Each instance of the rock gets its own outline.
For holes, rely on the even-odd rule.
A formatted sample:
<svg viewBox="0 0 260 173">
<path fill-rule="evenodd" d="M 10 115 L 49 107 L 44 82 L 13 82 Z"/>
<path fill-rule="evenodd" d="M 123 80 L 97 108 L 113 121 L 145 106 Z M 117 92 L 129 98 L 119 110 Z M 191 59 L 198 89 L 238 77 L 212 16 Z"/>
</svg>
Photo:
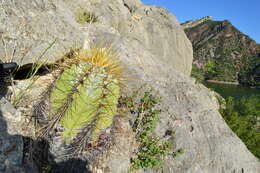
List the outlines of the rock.
<svg viewBox="0 0 260 173">
<path fill-rule="evenodd" d="M 53 74 L 49 73 L 48 74 L 41 76 L 35 76 L 35 77 L 31 79 L 19 80 L 15 80 L 15 81 L 14 85 L 8 87 L 10 100 L 14 101 L 15 102 L 15 106 L 19 107 L 19 108 L 22 112 L 26 112 L 27 114 L 31 114 L 25 110 L 31 110 L 33 106 L 34 105 L 42 98 L 44 93 L 48 91 L 50 84 L 54 82 L 54 78 Z"/>
<path fill-rule="evenodd" d="M 139 0 L 123 0 L 125 6 L 128 8 L 131 13 L 135 12 L 136 9 L 142 5 L 141 1 Z"/>
<path fill-rule="evenodd" d="M 40 62 L 53 61 L 61 57 L 72 49 L 78 48 L 82 46 L 83 36 L 80 29 L 80 25 L 75 22 L 75 14 L 69 9 L 64 1 L 60 0 L 51 1 L 45 0 L 41 1 L 41 0 L 34 1 L 28 0 L 22 1 L 1 1 L 1 13 L 0 17 L 1 23 L 0 29 L 1 37 L 0 56 L 2 61 L 10 61 L 11 59 L 21 65 L 36 62 Z"/>
<path fill-rule="evenodd" d="M 129 37 L 125 38 L 124 35 L 109 33 L 103 28 L 99 26 L 89 30 L 91 37 L 94 38 L 94 43 L 98 43 L 101 35 L 104 44 L 113 45 L 113 47 L 118 53 L 123 63 L 127 65 L 128 74 L 134 76 L 136 80 L 128 82 L 128 88 L 132 85 L 140 85 L 144 83 L 158 91 L 163 100 L 163 110 L 168 110 L 168 112 L 161 115 L 159 124 L 156 130 L 157 135 L 161 137 L 169 129 L 175 128 L 176 134 L 176 146 L 183 149 L 184 153 L 180 156 L 176 158 L 169 157 L 165 158 L 166 164 L 163 171 L 167 173 L 176 172 L 193 172 L 195 169 L 198 172 L 206 172 L 211 173 L 239 171 L 244 170 L 247 172 L 258 172 L 260 168 L 258 160 L 250 153 L 240 139 L 232 132 L 223 119 L 218 111 L 220 105 L 215 97 L 215 93 L 211 91 L 202 85 L 195 84 L 195 81 L 173 69 L 169 64 L 156 56 L 148 50 L 140 42 L 136 42 Z M 157 171 L 149 170 L 154 173 Z M 104 167 L 104 165 L 99 166 Z"/>
<path fill-rule="evenodd" d="M 222 118 L 218 111 L 218 105 L 215 100 L 212 99 L 212 95 L 203 85 L 197 86 L 187 81 L 185 82 L 170 82 L 165 88 L 172 88 L 167 92 L 163 94 L 169 98 L 164 101 L 171 106 L 172 117 L 164 115 L 161 117 L 159 125 L 160 129 L 157 130 L 157 134 L 164 134 L 164 131 L 171 127 L 176 127 L 176 144 L 177 148 L 183 148 L 184 152 L 182 155 L 174 159 L 170 157 L 166 158 L 167 165 L 164 168 L 163 172 L 186 172 L 190 173 L 194 172 L 208 172 L 212 173 L 225 172 L 241 172 L 242 168 L 246 172 L 259 172 L 259 163 L 255 157 L 248 151 L 246 147 L 236 135 L 231 131 Z M 175 126 L 175 121 L 172 120 L 178 120 L 182 122 Z M 176 81 L 175 78 L 169 81 Z M 163 98 L 167 98 L 164 95 Z"/>
<path fill-rule="evenodd" d="M 144 5 L 136 9 L 132 15 L 132 19 L 126 27 L 118 29 L 122 35 L 128 37 L 143 44 L 145 48 L 159 58 L 164 62 L 170 63 L 175 70 L 183 73 L 189 75 L 191 71 L 192 55 L 192 46 L 184 34 L 182 29 L 179 25 L 175 17 L 165 9 L 161 7 L 157 7 L 147 6 Z"/>
<path fill-rule="evenodd" d="M 124 7 L 121 0 L 117 0 L 111 1 L 100 1 L 94 5 L 90 5 L 89 8 L 96 12 L 100 19 L 100 21 L 103 25 L 107 25 L 107 28 L 113 28 L 115 33 L 122 35 L 124 37 L 132 40 L 132 42 L 137 42 L 142 43 L 142 47 L 146 49 L 161 59 L 162 61 L 170 63 L 175 70 L 183 73 L 189 75 L 191 71 L 192 55 L 193 53 L 191 44 L 187 38 L 181 27 L 178 23 L 175 17 L 165 9 L 160 7 L 156 7 L 143 5 L 137 5 L 134 11 L 128 9 Z M 128 1 L 123 1 L 127 4 Z M 131 2 L 134 3 L 135 1 Z"/>
<path fill-rule="evenodd" d="M 206 21 L 211 21 L 212 20 L 212 16 L 208 16 L 204 17 L 200 19 L 196 20 L 188 21 L 180 25 L 185 29 L 190 28 L 191 28 L 196 26 Z"/>
<path fill-rule="evenodd" d="M 90 165 L 92 173 L 127 173 L 129 172 L 130 162 L 129 158 L 131 158 L 132 157 L 134 152 L 138 146 L 136 143 L 134 134 L 131 127 L 126 119 L 122 119 L 122 117 L 115 119 L 114 125 L 115 123 L 114 131 L 114 135 L 112 141 L 112 143 L 108 150 L 103 153 L 97 157 L 95 161 Z"/>
<path fill-rule="evenodd" d="M 61 0 L 51 1 L 46 0 L 42 1 L 36 0 L 33 3 L 29 0 L 23 1 L 4 1 L 1 5 L 3 12 L 1 16 L 2 25 L 0 27 L 2 43 L 5 43 L 0 45 L 0 57 L 6 57 L 1 60 L 12 59 L 16 62 L 21 65 L 39 61 L 43 62 L 58 60 L 70 50 L 82 47 L 84 38 L 87 34 L 87 24 L 81 25 L 75 20 L 79 11 L 95 12 L 95 14 L 98 18 L 98 23 L 107 27 L 106 30 L 113 30 L 120 33 L 126 37 L 131 37 L 137 41 L 141 42 L 153 53 L 165 61 L 169 61 L 176 70 L 189 75 L 191 70 L 192 52 L 191 45 L 174 16 L 162 8 L 142 5 L 139 0 L 132 1 L 126 0 L 93 0 L 89 1 L 77 0 L 65 1 Z M 130 7 L 134 7 L 137 9 L 131 12 L 129 11 L 128 7 L 124 6 L 124 3 Z M 176 46 L 175 50 L 171 49 Z"/>
<path fill-rule="evenodd" d="M 1 97 L 0 104 L 0 171 L 4 173 L 7 172 L 22 172 L 23 170 L 22 166 L 23 154 L 23 142 L 22 137 L 23 136 L 19 135 L 21 130 L 21 115 L 6 99 L 2 98 Z"/>
<path fill-rule="evenodd" d="M 189 77 L 192 60 L 192 49 L 191 45 L 174 16 L 162 8 L 139 4 L 133 12 L 123 4 L 129 4 L 129 1 L 117 0 L 72 0 L 68 1 L 58 0 L 37 0 L 33 1 L 25 0 L 23 1 L 5 1 L 1 7 L 7 11 L 1 19 L 4 23 L 2 35 L 8 36 L 8 45 L 13 44 L 17 40 L 15 60 L 21 64 L 36 61 L 32 58 L 39 54 L 51 43 L 53 38 L 58 38 L 54 46 L 47 51 L 46 56 L 52 59 L 58 59 L 72 48 L 81 47 L 84 39 L 91 45 L 95 44 L 105 46 L 111 46 L 117 53 L 124 67 L 124 71 L 131 79 L 124 84 L 129 89 L 145 84 L 155 89 L 162 98 L 162 109 L 168 111 L 161 114 L 159 123 L 155 132 L 160 137 L 169 129 L 174 129 L 176 133 L 175 140 L 177 147 L 183 149 L 184 153 L 175 159 L 170 156 L 164 158 L 165 162 L 163 173 L 185 173 L 202 172 L 209 173 L 242 172 L 253 173 L 260 172 L 259 161 L 250 153 L 242 142 L 228 127 L 218 111 L 219 106 L 215 99 L 214 94 L 202 85 L 195 84 L 194 80 Z M 131 128 L 126 120 L 117 122 L 119 133 L 114 135 L 114 145 L 101 155 L 97 157 L 95 161 L 89 164 L 93 172 L 111 172 L 115 173 L 127 172 L 130 162 L 131 153 L 135 147 Z M 98 17 L 97 23 L 79 25 L 75 19 L 75 15 L 79 9 L 94 12 Z M 21 56 L 23 44 L 31 46 L 28 52 Z M 161 172 L 154 170 L 149 170 L 149 173 Z M 8 127 L 12 121 L 7 119 Z M 19 130 L 19 122 L 18 124 L 15 131 Z M 25 19 L 31 21 L 24 24 Z"/>
</svg>

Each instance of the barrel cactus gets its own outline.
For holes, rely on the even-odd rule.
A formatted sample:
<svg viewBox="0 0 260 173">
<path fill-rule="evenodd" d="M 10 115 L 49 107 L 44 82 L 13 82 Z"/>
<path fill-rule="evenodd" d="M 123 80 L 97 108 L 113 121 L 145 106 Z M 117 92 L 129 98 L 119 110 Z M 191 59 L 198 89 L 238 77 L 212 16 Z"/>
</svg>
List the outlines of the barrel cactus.
<svg viewBox="0 0 260 173">
<path fill-rule="evenodd" d="M 92 48 L 90 53 L 80 52 L 75 53 L 73 58 L 68 61 L 74 63 L 67 63 L 63 71 L 57 79 L 50 93 L 49 100 L 50 98 L 51 107 L 49 117 L 52 122 L 59 123 L 64 129 L 61 135 L 67 143 L 71 143 L 73 140 L 81 130 L 89 126 L 91 131 L 90 142 L 93 143 L 97 141 L 100 132 L 110 126 L 116 113 L 118 101 L 120 94 L 120 71 L 117 60 L 114 59 L 110 50 L 105 48 Z"/>
</svg>

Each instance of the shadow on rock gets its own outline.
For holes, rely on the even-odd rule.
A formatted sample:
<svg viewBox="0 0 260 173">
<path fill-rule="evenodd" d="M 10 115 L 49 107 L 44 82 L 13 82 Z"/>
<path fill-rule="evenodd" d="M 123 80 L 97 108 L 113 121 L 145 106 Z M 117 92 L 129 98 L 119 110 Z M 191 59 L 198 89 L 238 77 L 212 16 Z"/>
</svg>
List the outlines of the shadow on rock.
<svg viewBox="0 0 260 173">
<path fill-rule="evenodd" d="M 40 139 L 42 140 L 32 140 L 31 138 L 25 137 L 24 138 L 24 152 L 27 156 L 28 157 L 24 157 L 24 163 L 28 162 L 33 161 L 36 166 L 38 170 L 38 172 L 55 173 L 92 173 L 85 167 L 88 165 L 87 161 L 74 158 L 71 158 L 63 162 L 56 163 L 54 160 L 54 156 L 49 152 L 49 144 L 46 140 Z"/>
<path fill-rule="evenodd" d="M 7 91 L 7 85 L 2 77 L 0 75 L 0 98 L 1 100 L 3 96 L 4 97 L 6 95 Z"/>
<path fill-rule="evenodd" d="M 57 163 L 54 160 L 54 158 L 49 151 L 49 143 L 44 140 L 34 140 L 28 137 L 18 135 L 22 128 L 22 124 L 18 117 L 22 116 L 17 116 L 19 111 L 14 108 L 11 103 L 7 101 L 4 97 L 7 91 L 7 87 L 5 83 L 1 80 L 0 97 L 0 173 L 18 173 L 22 172 L 29 173 L 85 173 L 92 173 L 86 169 L 87 161 L 72 158 L 67 160 L 63 162 Z"/>
</svg>

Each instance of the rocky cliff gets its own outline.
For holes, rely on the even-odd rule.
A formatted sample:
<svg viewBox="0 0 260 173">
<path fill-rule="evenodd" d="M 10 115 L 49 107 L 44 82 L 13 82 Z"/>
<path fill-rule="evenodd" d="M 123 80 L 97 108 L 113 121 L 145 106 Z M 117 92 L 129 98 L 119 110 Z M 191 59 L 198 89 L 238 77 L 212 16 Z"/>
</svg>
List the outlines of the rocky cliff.
<svg viewBox="0 0 260 173">
<path fill-rule="evenodd" d="M 258 44 L 252 39 L 246 35 L 241 32 L 236 28 L 227 20 L 223 21 L 206 20 L 207 18 L 196 20 L 191 22 L 194 24 L 188 27 L 184 27 L 186 33 L 188 37 L 191 41 L 193 45 L 194 51 L 194 64 L 196 64 L 195 68 L 199 68 L 199 69 L 206 79 L 223 81 L 230 82 L 238 82 L 241 84 L 255 86 L 259 86 L 259 59 L 260 45 Z M 187 26 L 184 23 L 183 26 Z"/>
<path fill-rule="evenodd" d="M 118 55 L 124 67 L 124 72 L 132 77 L 124 85 L 126 90 L 129 91 L 144 84 L 155 90 L 162 99 L 161 114 L 155 132 L 158 137 L 162 138 L 170 131 L 175 131 L 174 142 L 177 148 L 182 148 L 184 152 L 181 156 L 175 158 L 170 155 L 163 158 L 164 163 L 161 169 L 154 169 L 138 170 L 146 173 L 165 172 L 190 173 L 197 172 L 214 173 L 239 172 L 256 173 L 260 171 L 259 161 L 250 153 L 242 142 L 228 127 L 218 111 L 219 107 L 215 94 L 189 77 L 192 64 L 192 46 L 175 17 L 164 8 L 144 5 L 138 0 L 58 0 L 26 0 L 22 1 L 1 1 L 1 18 L 2 24 L 0 28 L 2 37 L 1 54 L 2 61 L 11 58 L 21 65 L 37 61 L 52 62 L 60 58 L 71 50 L 90 45 L 99 45 L 111 47 Z M 29 140 L 25 136 L 33 136 L 33 129 L 29 129 L 26 121 L 34 106 L 39 103 L 39 99 L 46 89 L 46 85 L 54 81 L 47 75 L 43 75 L 23 97 L 23 102 L 18 105 L 16 111 L 4 97 L 1 106 L 1 113 L 0 122 L 5 126 L 1 126 L 0 155 L 0 172 L 37 172 L 36 168 L 29 164 L 27 160 L 19 159 L 23 156 L 28 159 L 26 149 L 22 149 Z M 131 115 L 115 120 L 113 129 L 112 146 L 88 163 L 89 172 L 98 173 L 129 173 L 130 161 L 137 145 L 131 125 L 128 120 L 132 119 Z M 79 23 L 77 19 L 80 11 L 93 13 L 98 17 L 96 22 Z M 19 81 L 11 88 L 13 92 L 22 87 L 27 81 Z M 66 167 L 66 163 L 59 163 Z M 80 163 L 75 167 L 80 168 Z M 56 150 L 54 145 L 52 152 Z M 57 162 L 61 159 L 56 158 Z"/>
<path fill-rule="evenodd" d="M 211 21 L 212 20 L 212 16 L 208 16 L 201 18 L 202 19 L 188 21 L 182 24 L 181 24 L 184 29 L 195 27 L 195 26 L 200 24 L 206 21 Z"/>
</svg>

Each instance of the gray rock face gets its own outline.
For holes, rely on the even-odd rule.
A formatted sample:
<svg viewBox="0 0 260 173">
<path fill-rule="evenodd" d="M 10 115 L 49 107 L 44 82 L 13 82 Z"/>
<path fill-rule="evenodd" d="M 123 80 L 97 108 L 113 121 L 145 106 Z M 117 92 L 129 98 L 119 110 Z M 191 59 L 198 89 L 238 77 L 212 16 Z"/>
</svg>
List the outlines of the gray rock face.
<svg viewBox="0 0 260 173">
<path fill-rule="evenodd" d="M 187 38 L 184 32 L 174 16 L 165 9 L 160 7 L 148 6 L 140 4 L 140 1 L 118 0 L 91 0 L 88 4 L 80 1 L 75 2 L 73 5 L 85 7 L 86 11 L 94 11 L 99 18 L 99 24 L 106 27 L 106 32 L 110 31 L 121 35 L 132 40 L 132 41 L 141 43 L 143 47 L 165 62 L 168 62 L 175 70 L 183 73 L 189 75 L 191 71 L 192 57 L 193 52 L 191 43 Z"/>
<path fill-rule="evenodd" d="M 184 153 L 176 158 L 168 157 L 164 158 L 166 163 L 163 169 L 163 173 L 192 173 L 196 172 L 207 173 L 216 173 L 237 172 L 256 173 L 260 172 L 260 166 L 258 161 L 247 149 L 241 141 L 229 128 L 225 123 L 218 111 L 218 104 L 213 93 L 201 85 L 197 85 L 194 80 L 189 78 L 192 60 L 192 47 L 174 16 L 162 8 L 142 5 L 139 1 L 113 0 L 40 0 L 6 1 L 2 0 L 1 7 L 5 12 L 1 13 L 1 20 L 4 24 L 0 28 L 6 46 L 0 45 L 1 54 L 7 46 L 8 55 L 12 55 L 12 46 L 17 46 L 13 57 L 18 63 L 23 64 L 30 62 L 34 62 L 36 57 L 40 54 L 57 38 L 55 43 L 41 59 L 58 59 L 72 48 L 83 47 L 83 40 L 88 40 L 84 43 L 112 46 L 125 66 L 125 72 L 135 79 L 125 84 L 130 88 L 145 83 L 159 92 L 163 100 L 163 109 L 168 109 L 167 113 L 162 114 L 156 132 L 159 136 L 163 135 L 167 129 L 175 129 L 177 148 L 184 148 Z M 119 144 L 111 148 L 110 152 L 104 153 L 100 159 L 93 166 L 93 172 L 106 173 L 108 168 L 112 171 L 119 167 L 122 172 L 128 171 L 120 166 L 128 167 L 130 158 L 131 146 L 132 137 L 122 133 Z M 75 15 L 79 9 L 94 12 L 98 17 L 98 23 L 79 25 L 75 19 Z M 128 125 L 123 125 L 123 132 L 129 132 Z M 21 146 L 21 142 L 15 145 Z M 156 171 L 150 170 L 151 173 Z"/>
<path fill-rule="evenodd" d="M 168 64 L 153 54 L 145 48 L 143 44 L 122 36 L 104 32 L 103 33 L 101 27 L 90 30 L 93 38 L 98 38 L 95 34 L 104 36 L 105 40 L 113 45 L 118 52 L 122 60 L 127 66 L 129 72 L 137 78 L 135 81 L 130 81 L 129 85 L 134 84 L 148 83 L 150 86 L 159 92 L 163 99 L 164 110 L 168 110 L 168 112 L 161 115 L 156 131 L 158 136 L 163 136 L 167 130 L 175 129 L 176 133 L 176 141 L 177 148 L 183 148 L 185 153 L 175 159 L 170 156 L 165 158 L 166 164 L 163 169 L 163 172 L 170 173 L 175 172 L 180 173 L 184 172 L 191 173 L 196 172 L 215 173 L 240 172 L 243 170 L 246 172 L 255 173 L 260 171 L 260 166 L 258 161 L 247 149 L 240 139 L 232 132 L 223 119 L 218 111 L 219 107 L 215 94 L 202 85 L 195 84 L 195 81 L 184 75 L 176 71 Z M 150 170 L 146 172 L 152 173 L 157 171 Z"/>
<path fill-rule="evenodd" d="M 157 7 L 147 6 L 143 5 L 135 10 L 132 14 L 131 20 L 128 25 L 124 25 L 119 28 L 119 32 L 123 35 L 134 40 L 139 42 L 144 45 L 147 50 L 152 53 L 164 62 L 170 63 L 175 70 L 189 75 L 191 71 L 192 53 L 192 47 L 184 34 L 182 29 L 179 25 L 175 17 L 165 9 L 161 7 Z"/>
<path fill-rule="evenodd" d="M 83 37 L 80 31 L 80 25 L 76 23 L 74 15 L 68 8 L 64 2 L 60 0 L 55 0 L 51 1 L 47 0 L 42 0 L 30 1 L 32 0 L 17 1 L 1 0 L 0 7 L 1 10 L 0 17 L 1 24 L 0 29 L 1 40 L 0 51 L 0 56 L 2 61 L 9 61 L 12 59 L 21 65 L 39 61 L 50 61 L 59 58 L 69 51 L 72 48 L 77 48 L 81 46 Z"/>
<path fill-rule="evenodd" d="M 113 30 L 118 31 L 126 37 L 130 37 L 144 44 L 146 48 L 163 60 L 170 62 L 175 69 L 188 75 L 191 71 L 192 53 L 191 45 L 175 18 L 175 17 L 164 9 L 156 7 L 145 6 L 138 0 L 133 1 L 125 0 L 91 0 L 87 1 L 81 0 L 73 0 L 69 1 L 57 0 L 29 1 L 31 0 L 17 1 L 6 1 L 2 0 L 0 6 L 1 12 L 0 19 L 2 24 L 0 30 L 2 43 L 0 45 L 0 56 L 2 61 L 7 61 L 12 59 L 22 65 L 25 64 L 40 61 L 53 61 L 59 59 L 70 50 L 82 47 L 85 34 L 87 30 L 86 25 L 79 25 L 76 20 L 79 11 L 95 12 L 98 17 L 99 24 L 107 26 L 107 30 Z M 172 50 L 176 47 L 175 51 Z"/>
<path fill-rule="evenodd" d="M 117 118 L 114 123 L 115 125 L 114 130 L 113 143 L 106 152 L 100 155 L 99 155 L 95 162 L 91 164 L 90 169 L 93 173 L 97 173 L 105 171 L 105 173 L 128 173 L 129 171 L 130 160 L 128 159 L 132 157 L 135 150 L 138 146 L 135 141 L 135 136 L 133 132 L 131 127 L 126 119 L 122 119 L 122 116 L 121 118 Z"/>
</svg>

